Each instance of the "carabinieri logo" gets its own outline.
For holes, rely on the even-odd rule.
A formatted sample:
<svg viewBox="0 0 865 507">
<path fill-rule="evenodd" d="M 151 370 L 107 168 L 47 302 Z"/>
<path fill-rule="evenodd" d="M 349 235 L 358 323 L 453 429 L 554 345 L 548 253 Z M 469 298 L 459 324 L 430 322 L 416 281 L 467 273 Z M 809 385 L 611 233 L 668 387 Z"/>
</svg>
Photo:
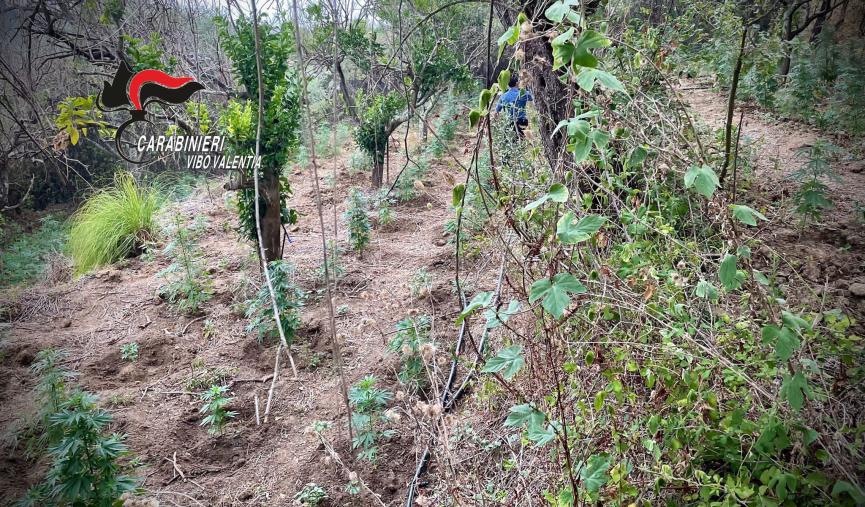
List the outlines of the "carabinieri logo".
<svg viewBox="0 0 865 507">
<path fill-rule="evenodd" d="M 134 73 L 126 62 L 122 62 L 115 75 L 112 83 L 104 82 L 104 87 L 97 100 L 97 104 L 100 109 L 107 112 L 124 110 L 129 112 L 131 117 L 118 127 L 115 136 L 115 146 L 118 153 L 124 160 L 134 163 L 142 163 L 143 159 L 133 160 L 125 155 L 121 147 L 121 138 L 125 130 L 131 125 L 137 122 L 153 123 L 147 118 L 147 106 L 153 103 L 176 105 L 184 103 L 196 92 L 206 88 L 192 77 L 174 77 L 160 70 L 148 69 Z"/>
</svg>

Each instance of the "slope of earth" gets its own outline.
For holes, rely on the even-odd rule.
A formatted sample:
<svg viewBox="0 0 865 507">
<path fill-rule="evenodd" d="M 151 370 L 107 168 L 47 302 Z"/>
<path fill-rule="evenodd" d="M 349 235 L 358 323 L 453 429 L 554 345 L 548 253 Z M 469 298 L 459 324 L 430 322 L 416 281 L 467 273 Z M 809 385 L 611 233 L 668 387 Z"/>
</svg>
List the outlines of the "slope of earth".
<svg viewBox="0 0 865 507">
<path fill-rule="evenodd" d="M 296 266 L 297 282 L 309 295 L 292 353 L 299 371 L 295 380 L 283 356 L 268 421 L 256 424 L 255 397 L 263 414 L 277 349 L 275 342 L 259 343 L 245 328 L 244 306 L 262 283 L 254 249 L 235 232 L 236 217 L 218 183 L 171 207 L 164 221 L 180 220 L 194 228 L 203 266 L 212 279 L 214 293 L 198 316 L 184 316 L 156 295 L 165 281 L 158 273 L 171 263 L 159 249 L 149 258 L 136 258 L 74 280 L 41 284 L 22 291 L 10 309 L 12 320 L 2 341 L 0 369 L 0 430 L 12 436 L 34 411 L 34 377 L 29 370 L 39 351 L 51 347 L 66 351 L 65 368 L 76 373 L 76 384 L 95 393 L 115 418 L 111 429 L 128 435 L 127 444 L 144 465 L 138 473 L 148 494 L 166 505 L 288 505 L 305 484 L 315 482 L 327 490 L 330 505 L 366 505 L 399 504 L 415 464 L 417 451 L 410 422 L 395 425 L 396 435 L 382 446 L 376 465 L 352 459 L 338 375 L 332 365 L 324 288 L 316 271 L 321 264 L 321 242 L 310 167 L 290 174 L 294 192 L 290 204 L 301 216 L 285 246 L 284 258 Z M 350 175 L 345 171 L 347 155 L 323 162 L 320 173 L 328 237 L 332 237 L 335 201 L 344 273 L 333 297 L 348 384 L 373 373 L 381 386 L 396 392 L 398 362 L 386 347 L 397 321 L 416 313 L 431 315 L 437 346 L 446 351 L 454 340 L 453 314 L 458 308 L 449 282 L 454 250 L 442 230 L 450 212 L 450 186 L 443 182 L 458 177 L 454 163 L 433 162 L 415 199 L 395 205 L 396 222 L 371 231 L 371 242 L 360 259 L 348 249 L 343 211 L 350 187 L 368 189 L 368 174 Z M 27 461 L 20 446 L 4 448 L 0 462 L 0 504 L 14 500 L 41 477 L 47 464 Z M 230 385 L 231 409 L 239 412 L 221 436 L 209 436 L 200 423 L 200 393 L 213 383 Z M 326 434 L 345 465 L 331 458 L 309 428 L 316 420 L 333 422 Z M 345 493 L 350 471 L 355 471 L 381 498 Z M 134 342 L 140 346 L 138 361 L 122 360 L 120 346 Z M 408 281 L 425 271 L 426 290 L 412 290 Z M 392 175 L 404 160 L 396 155 L 390 159 Z M 394 403 L 399 410 L 410 410 L 408 400 Z M 335 163 L 340 168 L 334 184 L 330 176 Z"/>
<path fill-rule="evenodd" d="M 740 195 L 738 199 L 763 212 L 769 220 L 758 224 L 750 233 L 763 243 L 754 254 L 758 262 L 780 285 L 791 304 L 808 304 L 815 311 L 837 308 L 855 318 L 861 329 L 865 322 L 865 218 L 860 207 L 865 205 L 865 148 L 861 140 L 831 136 L 802 123 L 777 119 L 753 107 L 738 105 L 734 117 L 734 125 L 738 124 L 740 116 L 744 110 L 740 149 L 740 159 L 744 174 L 739 176 Z M 801 184 L 793 176 L 808 160 L 800 149 L 810 147 L 819 138 L 841 147 L 841 154 L 832 161 L 832 169 L 837 177 L 820 179 L 829 187 L 828 197 L 833 201 L 834 207 L 825 211 L 816 223 L 802 225 L 800 216 L 794 212 L 793 197 Z M 724 128 L 726 116 L 726 97 L 692 82 L 683 83 L 680 93 L 685 102 L 689 104 L 698 123 L 703 123 L 714 131 Z"/>
</svg>

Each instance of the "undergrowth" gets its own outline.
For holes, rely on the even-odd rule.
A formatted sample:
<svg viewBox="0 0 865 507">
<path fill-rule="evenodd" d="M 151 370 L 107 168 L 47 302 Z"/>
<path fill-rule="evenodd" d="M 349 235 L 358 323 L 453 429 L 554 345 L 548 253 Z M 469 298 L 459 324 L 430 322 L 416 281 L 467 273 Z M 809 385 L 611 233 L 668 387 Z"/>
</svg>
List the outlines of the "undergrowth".
<svg viewBox="0 0 865 507">
<path fill-rule="evenodd" d="M 120 172 L 115 175 L 115 185 L 99 191 L 85 201 L 72 218 L 68 247 L 75 264 L 75 273 L 82 274 L 101 265 L 108 264 L 141 252 L 145 243 L 151 239 L 156 229 L 155 214 L 162 205 L 163 199 L 155 188 L 138 183 L 130 173 Z"/>
</svg>

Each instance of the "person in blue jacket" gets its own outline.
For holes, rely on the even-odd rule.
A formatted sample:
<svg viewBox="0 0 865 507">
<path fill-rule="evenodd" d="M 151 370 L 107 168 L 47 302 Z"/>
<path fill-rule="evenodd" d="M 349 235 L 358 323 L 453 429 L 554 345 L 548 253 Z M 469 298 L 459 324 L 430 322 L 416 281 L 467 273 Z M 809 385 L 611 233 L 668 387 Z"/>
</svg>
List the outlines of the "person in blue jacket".
<svg viewBox="0 0 865 507">
<path fill-rule="evenodd" d="M 533 101 L 532 95 L 529 90 L 524 90 L 519 87 L 519 77 L 515 74 L 510 77 L 509 84 L 509 89 L 501 95 L 496 107 L 496 111 L 499 112 L 506 110 L 514 126 L 515 130 L 520 137 L 524 137 L 524 130 L 528 125 L 528 120 L 526 112 L 526 106 L 529 101 Z"/>
</svg>

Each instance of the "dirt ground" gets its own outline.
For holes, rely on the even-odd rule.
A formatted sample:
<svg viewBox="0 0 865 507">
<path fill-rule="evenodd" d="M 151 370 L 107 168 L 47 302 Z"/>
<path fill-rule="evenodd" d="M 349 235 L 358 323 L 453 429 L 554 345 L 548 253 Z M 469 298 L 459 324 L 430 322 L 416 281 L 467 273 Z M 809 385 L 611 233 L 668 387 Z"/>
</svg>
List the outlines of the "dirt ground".
<svg viewBox="0 0 865 507">
<path fill-rule="evenodd" d="M 217 181 L 173 207 L 187 225 L 196 219 L 207 227 L 197 240 L 214 283 L 214 294 L 200 317 L 183 316 L 156 295 L 164 280 L 156 274 L 171 262 L 163 255 L 133 259 L 75 280 L 41 284 L 23 293 L 14 308 L 15 317 L 2 346 L 0 389 L 4 409 L 0 415 L 0 429 L 9 430 L 33 411 L 34 378 L 28 370 L 40 350 L 53 346 L 69 353 L 64 367 L 77 373 L 80 386 L 99 395 L 102 404 L 114 414 L 113 430 L 128 434 L 127 445 L 144 464 L 139 472 L 145 489 L 164 505 L 290 505 L 294 494 L 312 481 L 328 491 L 330 505 L 381 505 L 370 496 L 346 494 L 350 467 L 389 505 L 402 502 L 418 453 L 408 421 L 382 448 L 376 466 L 351 460 L 339 380 L 332 364 L 323 287 L 314 271 L 321 265 L 321 243 L 310 167 L 290 175 L 294 192 L 289 204 L 301 215 L 285 247 L 284 258 L 297 267 L 299 285 L 312 296 L 302 313 L 303 327 L 291 351 L 300 373 L 294 380 L 284 358 L 268 422 L 256 426 L 254 397 L 259 396 L 262 412 L 273 372 L 276 343 L 261 344 L 243 328 L 248 323 L 236 306 L 250 297 L 261 282 L 253 247 L 234 233 L 236 220 Z M 396 223 L 371 231 L 371 243 L 360 259 L 348 250 L 342 210 L 350 187 L 368 188 L 368 174 L 347 175 L 347 152 L 320 167 L 327 233 L 332 237 L 333 201 L 337 202 L 338 225 L 344 273 L 335 294 L 338 333 L 342 335 L 345 371 L 349 384 L 375 373 L 381 387 L 398 390 L 395 371 L 399 361 L 385 347 L 394 330 L 394 324 L 415 310 L 436 317 L 434 328 L 438 346 L 448 348 L 456 336 L 452 313 L 458 308 L 450 285 L 453 251 L 442 228 L 450 215 L 451 181 L 458 171 L 454 164 L 433 162 L 418 198 L 395 206 Z M 211 437 L 201 425 L 199 389 L 188 389 L 189 380 L 209 375 L 222 376 L 234 399 L 231 408 L 239 413 L 221 436 Z M 0 455 L 0 505 L 15 499 L 44 473 L 44 464 L 35 466 L 22 457 L 20 449 Z M 331 421 L 333 426 L 326 434 L 347 466 L 342 467 L 328 457 L 315 435 L 306 430 L 316 421 Z M 430 294 L 414 298 L 407 282 L 422 268 L 433 276 Z M 135 363 L 121 360 L 121 345 L 137 341 L 141 355 Z M 391 178 L 402 167 L 403 159 L 396 155 L 390 159 Z M 334 189 L 328 186 L 334 161 L 340 168 Z M 206 337 L 205 322 L 214 323 L 215 333 Z"/>
<path fill-rule="evenodd" d="M 257 395 L 263 407 L 273 371 L 276 343 L 261 344 L 244 329 L 247 322 L 237 306 L 251 297 L 260 282 L 254 249 L 234 233 L 235 219 L 218 181 L 173 207 L 186 223 L 203 222 L 206 228 L 197 240 L 214 283 L 214 295 L 200 316 L 182 316 L 156 295 L 164 280 L 156 275 L 171 262 L 163 255 L 133 259 L 75 280 L 56 277 L 18 294 L 12 323 L 2 344 L 0 367 L 0 431 L 10 429 L 33 412 L 34 379 L 28 369 L 39 351 L 52 346 L 67 351 L 66 368 L 78 373 L 77 383 L 96 394 L 115 417 L 114 430 L 128 434 L 127 444 L 145 465 L 139 471 L 145 489 L 163 505 L 291 505 L 293 495 L 311 481 L 327 489 L 330 505 L 400 505 L 422 446 L 416 445 L 409 417 L 397 427 L 397 436 L 384 444 L 376 466 L 352 461 L 345 431 L 346 419 L 330 352 L 327 309 L 315 270 L 320 266 L 321 245 L 310 169 L 295 170 L 290 177 L 295 192 L 290 201 L 301 217 L 291 230 L 284 257 L 297 267 L 298 284 L 312 295 L 303 312 L 303 326 L 292 352 L 300 372 L 295 380 L 283 361 L 269 421 L 256 426 L 254 400 Z M 396 223 L 373 231 L 370 245 L 361 259 L 347 251 L 341 256 L 345 272 L 336 290 L 337 332 L 344 337 L 345 372 L 350 384 L 371 373 L 379 377 L 381 386 L 397 391 L 396 359 L 385 347 L 397 322 L 416 310 L 434 317 L 434 336 L 441 348 L 449 349 L 457 333 L 452 319 L 458 308 L 452 291 L 453 249 L 442 229 L 450 216 L 451 183 L 461 170 L 453 163 L 433 162 L 418 198 L 395 206 Z M 744 200 L 771 219 L 750 231 L 766 244 L 753 254 L 767 267 L 776 252 L 783 258 L 775 273 L 792 302 L 806 302 L 818 308 L 842 308 L 863 323 L 865 313 L 865 228 L 854 217 L 854 203 L 865 200 L 862 151 L 846 145 L 849 155 L 834 166 L 842 180 L 829 182 L 836 205 L 816 227 L 799 228 L 791 200 L 796 185 L 788 176 L 804 162 L 795 151 L 821 134 L 798 123 L 776 121 L 749 107 L 746 112 L 742 139 L 756 158 Z M 201 403 L 189 380 L 214 376 L 230 386 L 237 415 L 221 436 L 211 437 L 199 424 Z M 333 202 L 337 203 L 340 245 L 345 249 L 344 201 L 351 187 L 368 187 L 367 173 L 351 176 L 346 171 L 348 154 L 323 163 L 321 181 L 324 197 L 326 231 L 332 236 Z M 19 450 L 0 452 L 0 504 L 8 503 L 41 477 L 45 465 L 28 463 Z M 724 124 L 725 98 L 689 83 L 681 91 L 700 122 L 717 129 Z M 308 428 L 317 420 L 334 423 L 326 433 L 346 466 L 333 461 Z M 428 296 L 413 298 L 408 282 L 421 268 L 432 275 L 432 287 Z M 349 470 L 357 473 L 382 499 L 346 494 Z M 130 342 L 138 342 L 141 354 L 137 362 L 122 361 L 120 347 Z M 391 157 L 391 178 L 403 164 L 402 157 Z M 328 186 L 332 163 L 339 168 L 334 189 Z M 205 333 L 207 320 L 213 324 L 214 334 Z"/>
<path fill-rule="evenodd" d="M 747 203 L 765 214 L 769 220 L 746 231 L 765 243 L 754 253 L 757 261 L 768 273 L 772 271 L 773 257 L 780 256 L 776 274 L 790 304 L 808 304 L 815 310 L 839 308 L 858 320 L 860 333 L 865 329 L 865 225 L 860 211 L 857 219 L 856 205 L 865 206 L 865 148 L 859 140 L 827 135 L 803 123 L 778 119 L 748 104 L 737 107 L 733 124 L 737 124 L 744 109 L 740 153 L 753 159 L 753 167 L 746 167 L 744 176 L 751 181 L 750 187 L 743 188 L 739 202 Z M 821 138 L 844 149 L 831 166 L 838 179 L 825 179 L 834 208 L 826 211 L 816 224 L 801 226 L 792 198 L 800 184 L 790 176 L 808 160 L 797 151 Z M 681 96 L 691 107 L 697 121 L 713 129 L 723 129 L 726 117 L 726 98 L 695 81 L 681 83 Z"/>
</svg>

